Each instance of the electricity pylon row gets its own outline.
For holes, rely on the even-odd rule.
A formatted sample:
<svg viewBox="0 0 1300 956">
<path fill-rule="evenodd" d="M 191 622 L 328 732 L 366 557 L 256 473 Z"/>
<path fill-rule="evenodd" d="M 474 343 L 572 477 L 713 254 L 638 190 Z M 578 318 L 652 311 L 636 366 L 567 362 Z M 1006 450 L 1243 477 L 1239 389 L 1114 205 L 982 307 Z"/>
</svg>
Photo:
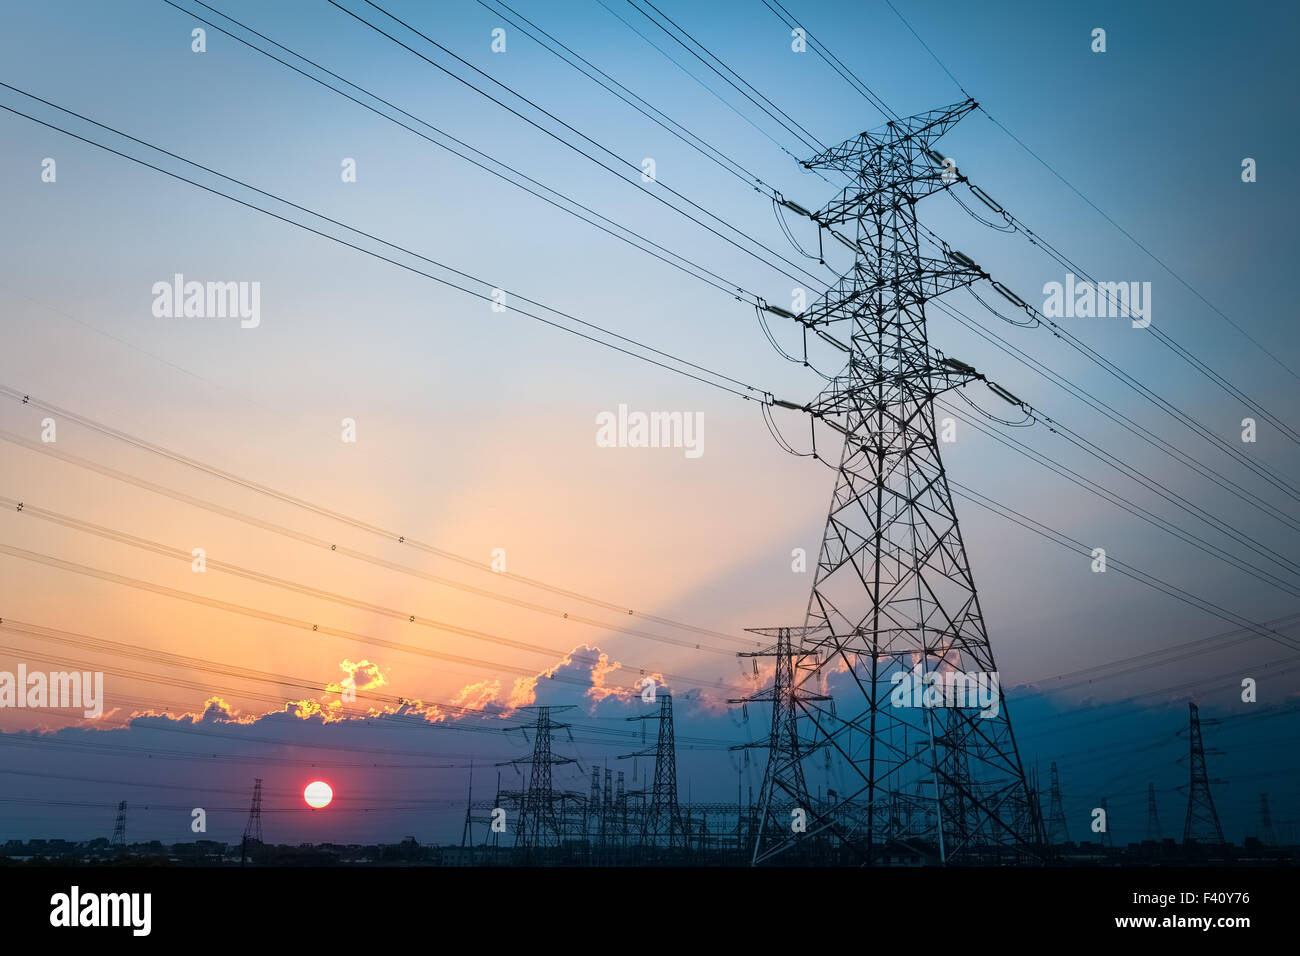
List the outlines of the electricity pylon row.
<svg viewBox="0 0 1300 956">
<path fill-rule="evenodd" d="M 610 795 L 610 772 L 606 770 L 603 806 L 600 798 L 598 772 L 593 768 L 590 791 L 583 803 L 581 820 L 565 810 L 567 805 L 577 806 L 583 795 L 556 792 L 553 781 L 553 768 L 577 761 L 554 753 L 553 733 L 571 728 L 569 724 L 557 722 L 551 715 L 571 707 L 540 706 L 524 708 L 536 712 L 534 723 L 510 729 L 532 734 L 532 754 L 500 764 L 528 767 L 525 790 L 518 794 L 498 794 L 498 805 L 511 802 L 517 806 L 518 818 L 514 846 L 527 849 L 559 848 L 568 838 L 588 840 L 593 824 L 605 846 L 630 840 L 638 846 L 686 851 L 689 838 L 678 800 L 675 751 L 675 734 L 671 694 L 662 693 L 655 696 L 658 707 L 650 713 L 626 718 L 635 721 L 658 721 L 658 732 L 655 747 L 618 757 L 624 759 L 654 756 L 654 775 L 649 794 L 625 793 L 623 772 L 617 774 L 617 791 Z M 632 797 L 639 797 L 640 812 L 628 812 Z"/>
<path fill-rule="evenodd" d="M 1197 705 L 1189 702 L 1189 723 L 1186 730 L 1189 740 L 1189 781 L 1178 789 L 1187 791 L 1188 801 L 1182 842 L 1221 846 L 1225 841 L 1210 785 L 1226 781 L 1208 776 L 1206 754 L 1222 754 L 1221 750 L 1208 750 L 1204 747 L 1201 730 L 1202 722 Z M 1051 765 L 1050 808 L 1046 823 L 1046 840 L 1049 845 L 1059 845 L 1070 841 L 1061 796 L 1057 766 L 1054 761 Z M 1163 838 L 1154 783 L 1148 783 L 1145 840 L 1158 842 Z M 1266 794 L 1261 794 L 1260 827 L 1260 840 L 1267 844 L 1274 841 Z M 1103 845 L 1110 845 L 1110 822 L 1108 816 L 1101 840 Z M 1107 809 L 1107 801 L 1103 798 L 1100 803 L 1102 809 Z M 1208 725 L 1218 721 L 1204 721 Z"/>
</svg>

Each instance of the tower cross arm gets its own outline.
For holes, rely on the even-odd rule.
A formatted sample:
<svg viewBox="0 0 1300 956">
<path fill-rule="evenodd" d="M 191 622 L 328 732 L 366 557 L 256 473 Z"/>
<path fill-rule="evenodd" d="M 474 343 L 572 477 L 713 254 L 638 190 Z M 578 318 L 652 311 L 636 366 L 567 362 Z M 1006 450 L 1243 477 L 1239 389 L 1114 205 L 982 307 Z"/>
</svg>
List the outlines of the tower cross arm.
<svg viewBox="0 0 1300 956">
<path fill-rule="evenodd" d="M 840 278 L 803 312 L 796 316 L 796 320 L 810 329 L 850 320 L 875 309 L 920 303 L 992 277 L 976 263 L 960 251 L 946 249 L 944 258 L 918 256 L 906 273 L 897 275 L 875 274 L 859 265 Z M 871 251 L 864 246 L 859 252 L 867 254 Z"/>
</svg>

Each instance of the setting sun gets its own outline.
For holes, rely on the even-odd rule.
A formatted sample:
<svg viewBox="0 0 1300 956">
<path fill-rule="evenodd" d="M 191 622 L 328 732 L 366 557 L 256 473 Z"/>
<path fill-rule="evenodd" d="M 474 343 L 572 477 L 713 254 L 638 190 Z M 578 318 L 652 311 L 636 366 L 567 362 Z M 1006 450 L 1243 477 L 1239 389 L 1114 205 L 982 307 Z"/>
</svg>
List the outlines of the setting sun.
<svg viewBox="0 0 1300 956">
<path fill-rule="evenodd" d="M 330 804 L 333 798 L 333 789 L 323 781 L 314 781 L 307 786 L 304 791 L 304 798 L 307 804 L 315 809 L 322 808 Z"/>
</svg>

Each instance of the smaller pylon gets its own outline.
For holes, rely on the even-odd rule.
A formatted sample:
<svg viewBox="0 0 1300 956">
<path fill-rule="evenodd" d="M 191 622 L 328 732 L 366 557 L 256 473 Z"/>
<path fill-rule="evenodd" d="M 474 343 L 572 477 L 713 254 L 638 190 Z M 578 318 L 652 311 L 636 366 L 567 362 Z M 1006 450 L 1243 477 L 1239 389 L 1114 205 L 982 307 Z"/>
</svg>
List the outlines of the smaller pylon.
<svg viewBox="0 0 1300 956">
<path fill-rule="evenodd" d="M 241 842 L 241 867 L 245 863 L 250 847 L 260 846 L 263 840 L 261 810 L 262 778 L 255 778 L 255 784 L 251 800 L 249 816 Z"/>
<path fill-rule="evenodd" d="M 573 705 L 557 706 L 531 706 L 520 709 L 537 711 L 534 724 L 504 729 L 523 731 L 526 739 L 529 728 L 534 732 L 532 756 L 501 762 L 497 766 L 529 764 L 527 787 L 524 793 L 519 826 L 516 833 L 516 846 L 531 850 L 539 848 L 558 847 L 563 843 L 561 820 L 562 814 L 557 810 L 552 771 L 554 767 L 577 762 L 572 758 L 556 756 L 552 749 L 553 733 L 558 730 L 569 731 L 571 725 L 554 721 L 552 717 L 553 713 L 573 709 Z M 572 743 L 571 732 L 567 735 Z"/>
<path fill-rule="evenodd" d="M 616 803 L 612 787 L 612 771 L 607 766 L 604 770 L 604 781 L 600 825 L 600 841 L 603 846 L 617 845 L 614 836 L 617 829 L 616 824 Z M 619 772 L 620 790 L 622 779 L 622 771 Z"/>
<path fill-rule="evenodd" d="M 1277 841 L 1273 827 L 1267 793 L 1260 793 L 1260 818 L 1258 838 L 1262 844 L 1270 846 L 1276 845 Z"/>
<path fill-rule="evenodd" d="M 1145 841 L 1160 842 L 1162 834 L 1158 813 L 1154 784 L 1149 781 L 1148 786 L 1148 809 Z"/>
<path fill-rule="evenodd" d="M 1183 838 L 1184 843 L 1198 843 L 1220 845 L 1225 842 L 1222 829 L 1212 797 L 1211 784 L 1226 781 L 1209 778 L 1205 759 L 1207 754 L 1222 754 L 1219 750 L 1206 750 L 1203 745 L 1198 707 L 1193 703 L 1189 703 L 1189 782 L 1186 786 L 1188 793 L 1188 805 Z M 1217 721 L 1206 721 L 1208 725 Z"/>
<path fill-rule="evenodd" d="M 616 785 L 614 799 L 614 821 L 615 845 L 626 848 L 628 831 L 627 820 L 627 793 L 625 787 L 625 772 L 620 770 L 616 772 Z"/>
<path fill-rule="evenodd" d="M 675 751 L 675 737 L 671 694 L 664 693 L 656 695 L 660 705 L 658 710 L 649 714 L 631 716 L 625 719 L 632 721 L 658 720 L 658 735 L 654 750 L 655 766 L 650 803 L 643 822 L 642 842 L 649 846 L 666 846 L 671 849 L 690 849 L 687 833 L 678 802 Z M 652 751 L 646 750 L 636 754 L 622 755 L 619 759 L 649 755 Z"/>
<path fill-rule="evenodd" d="M 118 805 L 114 826 L 113 834 L 110 840 L 110 846 L 120 849 L 125 849 L 126 843 L 126 815 L 127 805 L 126 801 L 120 801 Z"/>
<path fill-rule="evenodd" d="M 472 829 L 472 813 L 473 799 L 472 795 L 473 763 L 471 758 L 469 773 L 469 781 L 467 791 L 467 798 L 466 813 L 463 825 L 461 846 L 462 852 L 461 860 L 472 865 L 474 856 L 473 851 L 474 847 Z M 464 857 L 464 851 L 468 851 L 468 862 Z"/>
<path fill-rule="evenodd" d="M 1046 840 L 1049 845 L 1058 845 L 1069 842 L 1068 828 L 1061 795 L 1058 770 L 1056 762 L 1052 762 L 1050 768 L 1050 786 L 1049 809 L 1046 831 Z"/>
<path fill-rule="evenodd" d="M 821 820 L 810 796 L 805 777 L 803 763 L 811 748 L 800 738 L 798 723 L 802 707 L 806 702 L 827 701 L 828 697 L 810 693 L 799 685 L 807 676 L 796 662 L 795 644 L 816 628 L 799 627 L 747 628 L 752 633 L 776 638 L 776 645 L 760 651 L 738 653 L 737 657 L 756 659 L 763 656 L 775 659 L 772 688 L 741 698 L 731 699 L 727 703 L 743 705 L 746 718 L 748 703 L 771 702 L 773 709 L 768 739 L 734 746 L 730 749 L 744 751 L 748 763 L 750 748 L 764 747 L 768 753 L 751 864 L 756 865 L 782 852 L 799 840 L 802 834 L 811 835 L 830 826 L 828 821 Z M 791 825 L 794 810 L 802 812 L 809 826 L 796 832 Z"/>
</svg>

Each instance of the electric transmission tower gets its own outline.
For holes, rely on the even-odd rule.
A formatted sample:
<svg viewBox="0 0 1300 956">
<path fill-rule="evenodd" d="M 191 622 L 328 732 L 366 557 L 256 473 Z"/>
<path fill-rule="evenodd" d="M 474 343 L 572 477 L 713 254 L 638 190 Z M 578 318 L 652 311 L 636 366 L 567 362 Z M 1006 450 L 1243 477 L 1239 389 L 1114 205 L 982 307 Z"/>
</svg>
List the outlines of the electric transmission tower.
<svg viewBox="0 0 1300 956">
<path fill-rule="evenodd" d="M 261 808 L 262 788 L 262 778 L 255 778 L 255 784 L 250 805 L 249 815 L 241 842 L 241 867 L 245 861 L 250 844 L 255 848 L 261 845 L 263 840 Z"/>
<path fill-rule="evenodd" d="M 463 822 L 461 847 L 462 853 L 459 859 L 461 863 L 466 862 L 465 855 L 467 850 L 469 864 L 473 865 L 474 849 L 472 827 L 473 819 L 472 815 L 473 805 L 472 785 L 473 781 L 473 762 L 471 758 L 469 770 L 469 779 L 467 787 L 467 800 L 465 817 Z"/>
<path fill-rule="evenodd" d="M 110 841 L 110 846 L 116 848 L 124 850 L 126 846 L 126 815 L 127 805 L 126 801 L 120 801 L 118 805 L 115 819 L 113 832 Z"/>
<path fill-rule="evenodd" d="M 1190 721 L 1188 731 L 1190 748 L 1189 759 L 1189 783 L 1185 785 L 1188 792 L 1188 806 L 1184 830 L 1183 843 L 1221 844 L 1225 842 L 1221 825 L 1212 799 L 1211 784 L 1225 782 L 1220 779 L 1209 779 L 1205 758 L 1207 754 L 1222 754 L 1219 750 L 1206 751 L 1203 745 L 1198 707 L 1189 701 Z M 1218 722 L 1207 720 L 1207 725 Z"/>
<path fill-rule="evenodd" d="M 845 439 L 807 612 L 793 667 L 797 686 L 816 677 L 817 697 L 832 694 L 831 706 L 796 696 L 804 753 L 829 748 L 851 781 L 833 804 L 819 810 L 809 832 L 829 830 L 864 862 L 872 863 L 886 835 L 892 791 L 910 791 L 918 780 L 935 812 L 935 827 L 922 837 L 940 862 L 1042 856 L 1041 832 L 999 684 L 996 709 L 969 707 L 969 698 L 939 706 L 894 706 L 890 696 L 902 674 L 923 682 L 997 673 L 938 446 L 932 402 L 937 394 L 984 378 L 974 368 L 940 354 L 928 341 L 926 301 L 988 277 L 972 260 L 941 243 L 938 259 L 922 253 L 915 203 L 959 181 L 932 145 L 977 104 L 971 101 L 892 122 L 825 151 L 802 165 L 810 169 L 834 169 L 854 181 L 811 219 L 854 252 L 854 267 L 797 319 L 817 335 L 848 353 L 847 367 L 805 410 L 841 431 Z M 843 325 L 847 345 L 827 331 Z M 1019 402 L 1004 390 L 990 385 L 1000 397 Z M 791 773 L 781 789 L 796 787 Z"/>
<path fill-rule="evenodd" d="M 1266 846 L 1276 845 L 1277 841 L 1272 822 L 1267 793 L 1260 793 L 1260 818 L 1258 840 Z"/>
<path fill-rule="evenodd" d="M 1016 825 L 1018 829 L 1026 827 L 1042 830 L 1044 826 L 1042 815 L 1042 796 L 1038 769 L 1036 764 L 1031 774 L 1029 789 L 1030 801 L 1023 809 L 1024 814 L 1031 815 L 1033 819 L 1029 819 L 1017 821 Z"/>
<path fill-rule="evenodd" d="M 737 657 L 758 659 L 771 657 L 775 660 L 774 682 L 770 689 L 744 698 L 731 699 L 728 703 L 770 702 L 773 709 L 769 739 L 735 746 L 731 750 L 765 747 L 768 751 L 768 759 L 762 786 L 752 860 L 755 865 L 780 852 L 802 835 L 792 829 L 791 811 L 801 809 L 809 819 L 814 815 L 802 767 L 804 752 L 797 731 L 798 701 L 829 700 L 826 696 L 813 695 L 796 688 L 793 640 L 795 634 L 801 638 L 813 628 L 750 628 L 750 632 L 776 638 L 776 646 L 759 652 L 740 652 Z"/>
<path fill-rule="evenodd" d="M 562 838 L 561 819 L 556 807 L 552 779 L 552 767 L 576 762 L 571 758 L 554 756 L 552 749 L 552 735 L 555 730 L 567 730 L 571 725 L 552 722 L 551 712 L 571 709 L 572 704 L 561 707 L 545 706 L 522 708 L 536 711 L 536 719 L 531 728 L 535 736 L 532 756 L 504 762 L 500 765 L 530 764 L 526 790 L 521 801 L 520 823 L 515 845 L 529 849 L 560 846 Z M 530 727 L 526 726 L 505 729 L 527 731 Z"/>
<path fill-rule="evenodd" d="M 628 721 L 658 720 L 657 742 L 653 752 L 649 749 L 622 756 L 618 759 L 654 755 L 654 774 L 650 803 L 643 822 L 642 839 L 646 846 L 665 846 L 671 849 L 687 849 L 687 837 L 678 802 L 675 753 L 675 740 L 671 694 L 658 694 L 659 708 L 655 713 L 627 717 Z"/>
<path fill-rule="evenodd" d="M 1050 845 L 1057 845 L 1069 842 L 1068 828 L 1061 794 L 1057 764 L 1053 761 L 1050 767 L 1050 781 L 1049 813 L 1046 825 L 1046 842 Z"/>
<path fill-rule="evenodd" d="M 1159 820 L 1154 784 L 1149 781 L 1147 800 L 1148 808 L 1147 823 L 1145 839 L 1149 841 L 1160 842 L 1162 832 Z"/>
</svg>

